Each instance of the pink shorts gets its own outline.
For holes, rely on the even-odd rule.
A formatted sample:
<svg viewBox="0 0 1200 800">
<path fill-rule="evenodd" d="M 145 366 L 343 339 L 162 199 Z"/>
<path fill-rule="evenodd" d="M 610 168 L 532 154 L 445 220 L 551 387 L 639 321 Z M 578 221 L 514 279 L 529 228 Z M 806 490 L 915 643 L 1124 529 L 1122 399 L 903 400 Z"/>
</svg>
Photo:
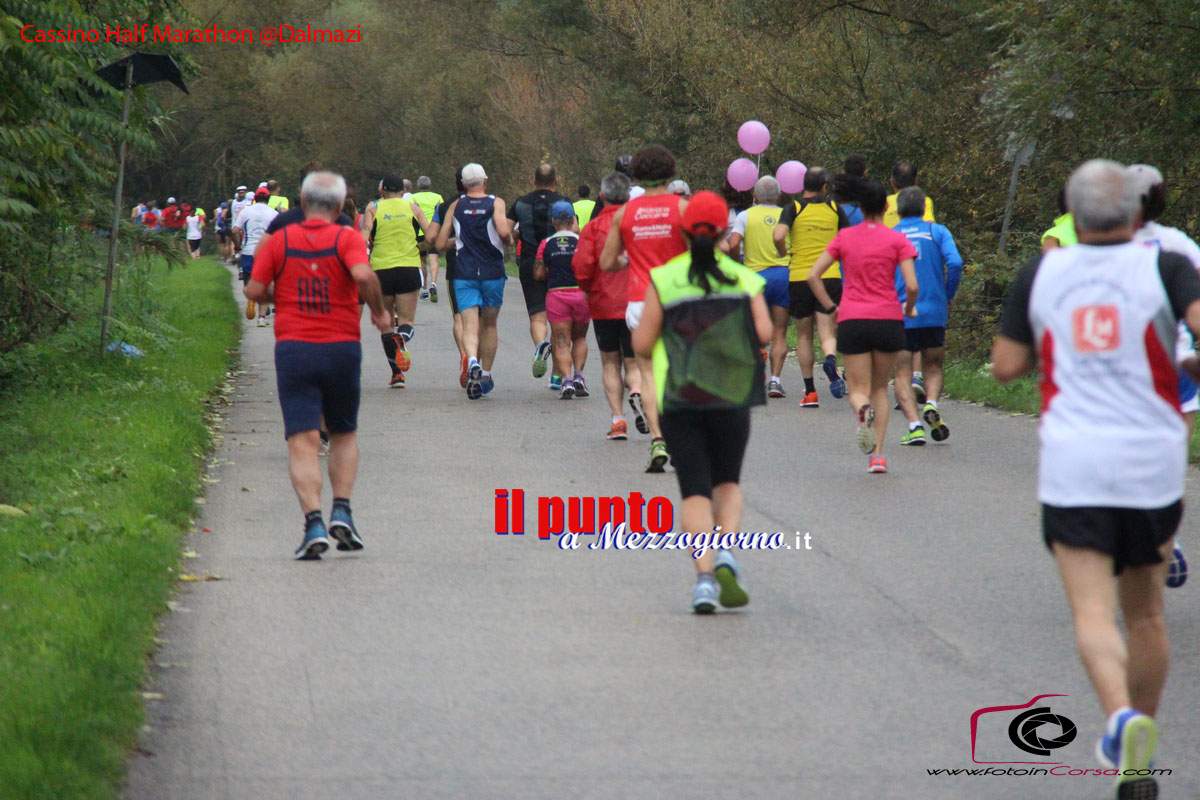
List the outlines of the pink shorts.
<svg viewBox="0 0 1200 800">
<path fill-rule="evenodd" d="M 569 289 L 557 289 L 551 290 L 547 293 L 546 306 L 547 319 L 552 323 L 559 322 L 571 322 L 577 325 L 586 325 L 590 320 L 590 312 L 584 292 L 576 287 Z"/>
</svg>

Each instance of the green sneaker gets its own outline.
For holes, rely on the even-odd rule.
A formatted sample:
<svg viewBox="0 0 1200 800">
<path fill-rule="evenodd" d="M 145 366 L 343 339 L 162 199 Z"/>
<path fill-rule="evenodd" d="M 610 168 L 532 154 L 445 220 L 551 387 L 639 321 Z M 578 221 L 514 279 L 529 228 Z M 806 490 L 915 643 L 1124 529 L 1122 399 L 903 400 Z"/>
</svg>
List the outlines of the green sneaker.
<svg viewBox="0 0 1200 800">
<path fill-rule="evenodd" d="M 923 446 L 926 442 L 925 432 L 923 427 L 918 427 L 903 434 L 900 440 L 900 445 L 911 446 Z"/>
<path fill-rule="evenodd" d="M 948 428 L 944 422 L 936 405 L 931 402 L 926 402 L 922 409 L 922 416 L 926 424 L 930 426 L 932 439 L 936 442 L 940 442 L 944 441 L 948 438 L 950 433 Z"/>
<path fill-rule="evenodd" d="M 724 608 L 733 608 L 745 606 L 749 603 L 748 594 L 738 581 L 738 565 L 729 550 L 720 550 L 717 555 L 715 570 L 715 578 L 720 587 L 719 602 Z"/>
<path fill-rule="evenodd" d="M 656 439 L 651 442 L 650 449 L 650 461 L 646 469 L 646 473 L 660 473 L 664 472 L 664 467 L 668 460 L 669 456 L 664 440 L 660 439 Z"/>
</svg>

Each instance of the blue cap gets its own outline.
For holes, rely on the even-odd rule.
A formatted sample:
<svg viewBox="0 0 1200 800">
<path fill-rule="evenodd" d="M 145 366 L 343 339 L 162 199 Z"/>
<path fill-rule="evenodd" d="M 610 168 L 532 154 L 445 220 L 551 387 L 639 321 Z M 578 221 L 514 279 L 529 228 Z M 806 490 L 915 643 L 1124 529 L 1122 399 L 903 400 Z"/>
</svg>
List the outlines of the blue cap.
<svg viewBox="0 0 1200 800">
<path fill-rule="evenodd" d="M 550 217 L 555 220 L 564 219 L 571 219 L 575 217 L 575 212 L 571 202 L 564 200 L 559 200 L 554 203 L 550 210 Z"/>
</svg>

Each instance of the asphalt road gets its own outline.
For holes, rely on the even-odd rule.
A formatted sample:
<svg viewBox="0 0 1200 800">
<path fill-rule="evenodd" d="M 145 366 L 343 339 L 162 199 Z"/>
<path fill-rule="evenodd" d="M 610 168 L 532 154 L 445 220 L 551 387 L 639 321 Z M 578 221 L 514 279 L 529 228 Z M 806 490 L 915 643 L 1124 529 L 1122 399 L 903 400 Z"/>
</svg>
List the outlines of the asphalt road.
<svg viewBox="0 0 1200 800">
<path fill-rule="evenodd" d="M 1013 711 L 981 721 L 978 760 L 1047 761 L 1093 769 L 1092 747 L 1103 720 L 1074 651 L 1069 615 L 1052 562 L 1041 544 L 1035 495 L 1036 421 L 962 404 L 944 406 L 953 434 L 946 446 L 890 450 L 891 474 L 867 475 L 844 401 L 831 401 L 822 378 L 820 410 L 798 410 L 794 363 L 784 373 L 793 395 L 756 411 L 744 472 L 745 530 L 810 531 L 812 548 L 740 555 L 752 603 L 742 611 L 701 618 L 689 613 L 692 570 L 682 552 L 561 552 L 552 541 L 493 533 L 493 491 L 500 487 L 525 489 L 527 531 L 536 525 L 535 497 L 645 494 L 679 498 L 674 475 L 643 475 L 648 441 L 609 442 L 596 353 L 587 368 L 594 396 L 565 403 L 529 376 L 530 343 L 518 285 L 508 282 L 494 397 L 470 403 L 459 388 L 448 304 L 420 303 L 409 388 L 390 391 L 377 335 L 365 326 L 362 467 L 353 506 L 368 549 L 355 556 L 331 555 L 318 564 L 291 560 L 302 524 L 288 479 L 273 373 L 272 331 L 247 325 L 242 368 L 202 514 L 186 545 L 199 553 L 184 568 L 222 580 L 181 584 L 151 668 L 146 728 L 131 762 L 126 795 L 131 800 L 234 798 L 798 798 L 1085 798 L 1110 796 L 1110 778 L 1087 776 L 930 776 L 930 769 L 973 767 L 969 718 L 978 707 L 1022 704 L 1037 694 L 1066 694 L 1047 702 L 1078 725 L 1077 739 L 1044 759 L 1017 750 L 1002 732 Z M 1160 718 L 1163 797 L 1200 797 L 1200 724 L 1194 714 L 1200 691 L 1200 581 L 1168 596 L 1174 663 Z"/>
</svg>

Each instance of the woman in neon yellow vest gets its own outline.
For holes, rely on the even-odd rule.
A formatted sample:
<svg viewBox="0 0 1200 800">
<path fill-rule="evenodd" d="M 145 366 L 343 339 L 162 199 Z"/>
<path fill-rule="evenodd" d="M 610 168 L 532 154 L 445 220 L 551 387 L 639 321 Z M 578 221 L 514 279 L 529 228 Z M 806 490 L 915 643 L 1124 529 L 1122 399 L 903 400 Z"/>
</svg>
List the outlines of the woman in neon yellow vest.
<svg viewBox="0 0 1200 800">
<path fill-rule="evenodd" d="M 742 498 L 738 480 L 750 429 L 750 406 L 765 404 L 764 366 L 758 349 L 772 338 L 772 324 L 763 293 L 765 279 L 714 248 L 728 224 L 728 205 L 718 194 L 702 190 L 690 200 L 681 222 L 690 250 L 651 270 L 642 319 L 632 335 L 634 349 L 642 358 L 652 358 L 663 433 L 675 467 L 682 499 L 681 524 L 674 527 L 691 535 L 697 579 L 692 592 L 693 612 L 700 614 L 746 605 L 750 600 L 738 580 L 738 567 L 728 549 L 718 550 L 717 530 L 734 533 L 740 530 Z"/>
<path fill-rule="evenodd" d="M 421 258 L 417 241 L 417 231 L 426 232 L 429 223 L 421 208 L 410 199 L 403 199 L 403 182 L 401 178 L 388 175 L 381 183 L 382 195 L 376 204 L 369 236 L 371 247 L 370 264 L 380 281 L 385 306 L 393 313 L 394 332 L 381 335 L 382 343 L 392 374 L 389 384 L 392 388 L 405 386 L 405 374 L 411 367 L 411 357 L 408 351 L 408 343 L 413 336 L 418 293 L 422 287 Z"/>
</svg>

